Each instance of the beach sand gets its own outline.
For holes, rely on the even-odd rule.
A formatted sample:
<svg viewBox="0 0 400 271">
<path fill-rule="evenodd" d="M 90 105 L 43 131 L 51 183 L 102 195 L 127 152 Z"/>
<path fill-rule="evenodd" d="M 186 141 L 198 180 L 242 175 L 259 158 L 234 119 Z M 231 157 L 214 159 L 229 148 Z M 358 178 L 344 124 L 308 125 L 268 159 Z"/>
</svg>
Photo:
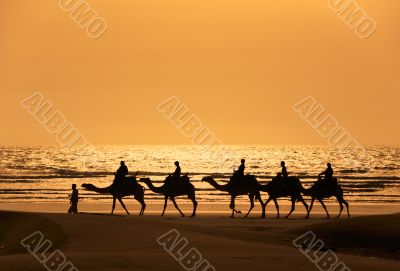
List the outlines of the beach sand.
<svg viewBox="0 0 400 271">
<path fill-rule="evenodd" d="M 114 216 L 99 213 L 102 208 L 109 209 L 104 206 L 97 208 L 97 212 L 72 215 L 57 212 L 33 213 L 4 211 L 0 212 L 0 270 L 47 270 L 19 244 L 20 240 L 37 230 L 42 231 L 45 237 L 53 242 L 53 249 L 60 249 L 75 266 L 79 270 L 185 270 L 165 249 L 156 242 L 157 238 L 174 228 L 189 241 L 186 249 L 196 248 L 206 260 L 218 270 L 320 270 L 292 244 L 293 240 L 311 229 L 325 244 L 325 247 L 333 250 L 341 261 L 352 270 L 399 270 L 400 264 L 399 250 L 400 238 L 400 214 L 386 214 L 399 211 L 398 206 L 381 208 L 383 214 L 379 214 L 377 207 L 375 215 L 365 216 L 369 206 L 352 206 L 352 218 L 327 219 L 318 207 L 310 219 L 303 219 L 304 213 L 298 205 L 298 212 L 288 219 L 275 219 L 275 210 L 269 206 L 266 219 L 258 219 L 259 211 L 255 210 L 251 217 L 246 219 L 240 216 L 234 219 L 228 217 L 227 206 L 221 206 L 221 211 L 213 212 L 201 211 L 196 218 L 180 218 L 171 205 L 166 216 L 160 217 L 161 206 L 152 206 L 145 216 L 139 217 L 136 213 L 137 205 L 127 207 L 136 211 L 134 215 L 126 216 L 119 212 Z M 330 206 L 332 216 L 336 214 L 336 206 Z M 281 214 L 286 214 L 287 206 L 283 206 Z"/>
</svg>

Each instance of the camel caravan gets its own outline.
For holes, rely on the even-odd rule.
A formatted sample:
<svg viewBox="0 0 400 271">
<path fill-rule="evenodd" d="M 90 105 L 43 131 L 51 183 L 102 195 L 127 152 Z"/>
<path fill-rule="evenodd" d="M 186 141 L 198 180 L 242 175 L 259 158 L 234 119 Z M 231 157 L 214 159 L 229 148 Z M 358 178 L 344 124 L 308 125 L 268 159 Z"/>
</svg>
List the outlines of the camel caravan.
<svg viewBox="0 0 400 271">
<path fill-rule="evenodd" d="M 285 162 L 281 162 L 282 169 L 268 184 L 260 184 L 254 175 L 245 174 L 245 160 L 241 159 L 241 164 L 230 179 L 226 184 L 219 184 L 210 176 L 202 178 L 202 181 L 208 183 L 218 191 L 225 192 L 230 196 L 230 203 L 229 207 L 232 212 L 231 217 L 242 213 L 235 208 L 235 198 L 242 195 L 248 195 L 250 202 L 250 208 L 245 215 L 246 218 L 251 212 L 254 207 L 255 198 L 260 204 L 262 211 L 261 216 L 263 219 L 266 215 L 266 208 L 271 199 L 274 203 L 277 211 L 277 218 L 280 218 L 279 205 L 277 199 L 284 197 L 289 197 L 291 201 L 291 208 L 289 213 L 284 217 L 287 218 L 294 212 L 296 203 L 299 202 L 303 204 L 307 213 L 306 218 L 309 218 L 315 200 L 318 200 L 324 209 L 328 219 L 330 216 L 323 200 L 331 197 L 335 197 L 339 204 L 340 209 L 337 218 L 341 216 L 343 209 L 346 205 L 347 215 L 350 218 L 349 205 L 343 198 L 343 191 L 338 182 L 337 178 L 333 176 L 333 170 L 330 163 L 327 164 L 327 169 L 318 175 L 318 180 L 308 189 L 304 188 L 299 178 L 293 176 L 289 176 L 286 169 Z M 141 178 L 137 181 L 136 175 L 132 176 L 128 176 L 128 168 L 122 160 L 121 165 L 117 171 L 113 182 L 110 186 L 103 188 L 99 188 L 92 184 L 82 184 L 82 187 L 88 191 L 92 191 L 101 194 L 108 194 L 113 197 L 113 201 L 111 214 L 113 215 L 117 199 L 129 216 L 129 212 L 122 199 L 125 197 L 133 196 L 141 205 L 141 209 L 138 215 L 143 215 L 146 207 L 144 197 L 145 193 L 145 189 L 139 182 L 146 184 L 149 189 L 153 192 L 164 196 L 164 207 L 161 215 L 163 216 L 167 207 L 168 199 L 170 199 L 183 218 L 185 216 L 174 199 L 178 196 L 186 196 L 193 202 L 193 208 L 192 217 L 196 216 L 197 204 L 195 193 L 195 188 L 187 175 L 181 176 L 181 169 L 178 161 L 175 162 L 176 170 L 166 178 L 161 186 L 156 187 L 150 178 Z M 307 196 L 311 197 L 311 202 L 309 206 L 302 196 Z M 265 203 L 262 199 L 262 192 L 267 193 L 268 197 Z M 320 177 L 324 174 L 324 178 Z"/>
</svg>

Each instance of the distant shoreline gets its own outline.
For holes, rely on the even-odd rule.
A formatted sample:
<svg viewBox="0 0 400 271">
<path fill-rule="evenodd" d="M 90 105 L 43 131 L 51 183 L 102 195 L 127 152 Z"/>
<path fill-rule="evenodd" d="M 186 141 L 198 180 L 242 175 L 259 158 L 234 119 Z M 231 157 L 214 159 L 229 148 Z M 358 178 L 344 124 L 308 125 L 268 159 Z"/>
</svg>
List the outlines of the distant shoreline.
<svg viewBox="0 0 400 271">
<path fill-rule="evenodd" d="M 25 212 L 44 213 L 66 213 L 69 206 L 67 201 L 64 203 L 4 203 L 0 204 L 0 210 Z M 400 204 L 382 203 L 378 204 L 368 203 L 351 203 L 350 210 L 352 216 L 369 215 L 392 214 L 400 212 Z M 199 203 L 198 212 L 200 216 L 217 215 L 230 215 L 229 202 L 223 202 L 207 203 Z M 95 213 L 110 214 L 112 199 L 107 202 L 96 203 L 90 202 L 79 202 L 79 212 L 90 213 Z M 152 202 L 147 204 L 145 215 L 152 215 L 157 216 L 161 214 L 163 203 L 159 202 L 156 203 Z M 127 207 L 131 212 L 131 216 L 137 216 L 140 208 L 136 201 L 126 201 Z M 192 209 L 192 204 L 188 201 L 181 201 L 178 199 L 177 201 L 183 212 L 189 214 Z M 338 212 L 338 204 L 329 202 L 325 204 L 333 218 Z M 290 201 L 279 201 L 281 214 L 286 214 L 290 208 Z M 320 205 L 316 203 L 311 215 L 311 217 L 317 217 L 324 214 L 324 212 Z M 267 205 L 267 218 L 275 218 L 276 214 L 276 210 L 274 204 Z M 296 204 L 296 209 L 293 216 L 300 218 L 305 215 L 305 210 L 300 204 Z M 236 207 L 242 211 L 247 211 L 249 207 L 249 203 L 238 202 Z M 179 216 L 172 204 L 168 204 L 167 213 L 172 216 Z M 255 206 L 250 217 L 258 217 L 261 211 L 260 206 L 256 205 Z M 119 204 L 116 205 L 116 213 L 125 215 L 125 213 Z"/>
</svg>

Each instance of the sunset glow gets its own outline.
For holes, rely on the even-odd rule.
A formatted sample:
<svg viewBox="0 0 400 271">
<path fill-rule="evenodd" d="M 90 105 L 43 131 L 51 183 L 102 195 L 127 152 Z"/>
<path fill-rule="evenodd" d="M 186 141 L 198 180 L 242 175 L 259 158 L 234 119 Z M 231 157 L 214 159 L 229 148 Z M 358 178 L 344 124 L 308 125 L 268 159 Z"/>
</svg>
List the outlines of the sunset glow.
<svg viewBox="0 0 400 271">
<path fill-rule="evenodd" d="M 18 103 L 38 90 L 93 144 L 191 144 L 191 140 L 180 133 L 157 110 L 156 106 L 171 96 L 176 96 L 225 144 L 328 144 L 293 111 L 292 105 L 308 96 L 314 97 L 355 138 L 363 144 L 399 144 L 400 130 L 398 125 L 400 112 L 398 104 L 400 83 L 398 74 L 400 57 L 397 12 L 400 7 L 400 2 L 395 0 L 380 1 L 360 0 L 359 4 L 378 23 L 375 33 L 367 39 L 361 39 L 330 8 L 327 1 L 299 1 L 295 0 L 273 1 L 254 0 L 250 1 L 185 1 L 181 0 L 117 1 L 96 0 L 89 3 L 97 13 L 107 21 L 108 29 L 101 38 L 91 39 L 54 0 L 38 1 L 0 1 L 0 100 L 1 142 L 8 145 L 29 144 L 57 144 L 53 136 L 47 133 Z"/>
</svg>

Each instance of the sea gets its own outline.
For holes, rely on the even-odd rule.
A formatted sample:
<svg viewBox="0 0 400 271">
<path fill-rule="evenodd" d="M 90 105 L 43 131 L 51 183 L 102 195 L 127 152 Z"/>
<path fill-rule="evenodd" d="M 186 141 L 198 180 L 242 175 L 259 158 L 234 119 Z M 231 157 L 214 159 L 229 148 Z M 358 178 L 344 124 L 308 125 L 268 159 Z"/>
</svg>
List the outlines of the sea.
<svg viewBox="0 0 400 271">
<path fill-rule="evenodd" d="M 344 197 L 351 203 L 372 204 L 383 203 L 396 204 L 400 203 L 400 146 L 367 146 L 361 154 L 359 150 L 334 149 L 327 146 L 292 146 L 244 145 L 224 146 L 224 154 L 216 155 L 217 150 L 212 151 L 200 145 L 154 145 L 122 146 L 109 145 L 100 146 L 84 151 L 74 148 L 51 146 L 0 146 L 0 203 L 57 203 L 68 202 L 68 196 L 71 192 L 71 184 L 77 184 L 80 194 L 81 203 L 110 202 L 110 196 L 86 191 L 80 186 L 84 183 L 91 183 L 99 187 L 105 187 L 110 185 L 121 160 L 125 161 L 131 174 L 137 174 L 138 178 L 145 177 L 151 178 L 157 187 L 162 185 L 166 176 L 175 170 L 174 162 L 179 160 L 183 174 L 187 174 L 196 189 L 197 201 L 211 203 L 227 202 L 231 199 L 225 192 L 217 191 L 207 183 L 200 181 L 203 177 L 211 175 L 222 184 L 227 182 L 235 169 L 239 166 L 241 158 L 246 159 L 246 172 L 255 175 L 260 183 L 268 183 L 280 170 L 280 162 L 285 161 L 289 175 L 298 176 L 305 187 L 309 187 L 316 181 L 318 174 L 325 169 L 328 162 L 332 164 L 335 176 L 339 178 L 339 183 L 344 190 Z M 162 203 L 162 196 L 153 193 L 147 188 L 145 196 L 146 202 Z M 238 201 L 248 201 L 247 196 L 238 197 Z M 262 195 L 265 200 L 268 195 Z M 179 198 L 187 200 L 184 196 Z"/>
</svg>

